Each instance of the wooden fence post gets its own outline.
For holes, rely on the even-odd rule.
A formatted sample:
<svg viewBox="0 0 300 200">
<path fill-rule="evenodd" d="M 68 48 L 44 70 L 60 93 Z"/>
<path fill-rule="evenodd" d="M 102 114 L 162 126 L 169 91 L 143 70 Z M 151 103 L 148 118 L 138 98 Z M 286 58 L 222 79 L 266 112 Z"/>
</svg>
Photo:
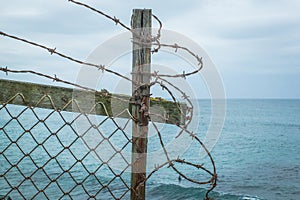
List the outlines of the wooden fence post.
<svg viewBox="0 0 300 200">
<path fill-rule="evenodd" d="M 132 97 L 135 103 L 132 106 L 132 113 L 136 120 L 132 123 L 132 151 L 131 184 L 131 200 L 144 200 L 146 187 L 145 183 L 146 175 L 147 151 L 148 123 L 148 119 L 145 115 L 145 113 L 149 107 L 149 102 L 150 87 L 140 87 L 141 84 L 150 83 L 151 61 L 151 44 L 146 42 L 146 43 L 141 44 L 141 38 L 146 38 L 151 36 L 151 21 L 152 15 L 150 9 L 134 9 L 131 20 L 131 24 L 133 31 L 133 46 L 132 77 L 133 81 L 139 84 L 132 84 Z"/>
</svg>

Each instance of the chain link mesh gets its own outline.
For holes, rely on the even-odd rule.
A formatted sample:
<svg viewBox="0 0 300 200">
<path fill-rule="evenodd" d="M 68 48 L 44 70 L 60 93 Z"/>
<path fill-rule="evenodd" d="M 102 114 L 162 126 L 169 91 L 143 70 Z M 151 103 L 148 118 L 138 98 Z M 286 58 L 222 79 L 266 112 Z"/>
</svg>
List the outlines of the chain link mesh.
<svg viewBox="0 0 300 200">
<path fill-rule="evenodd" d="M 125 131 L 130 119 L 123 119 L 124 124 L 121 128 L 113 117 L 105 116 L 96 116 L 91 113 L 72 113 L 61 110 L 57 110 L 53 104 L 53 109 L 43 109 L 25 106 L 9 105 L 17 98 L 22 98 L 22 94 L 18 94 L 0 106 L 0 135 L 1 139 L 0 148 L 0 160 L 1 166 L 0 176 L 1 181 L 0 194 L 4 195 L 4 198 L 21 199 L 63 199 L 67 198 L 90 199 L 120 199 L 128 195 L 130 190 L 129 176 L 125 173 L 130 166 L 130 158 L 122 153 L 131 147 L 131 141 Z M 117 160 L 124 170 L 116 170 L 109 166 Z M 110 153 L 100 153 L 103 148 L 110 148 Z M 51 97 L 42 99 L 41 102 L 46 101 L 51 101 Z M 94 142 L 89 141 L 96 137 L 98 140 Z M 121 137 L 122 143 L 117 141 Z"/>
</svg>

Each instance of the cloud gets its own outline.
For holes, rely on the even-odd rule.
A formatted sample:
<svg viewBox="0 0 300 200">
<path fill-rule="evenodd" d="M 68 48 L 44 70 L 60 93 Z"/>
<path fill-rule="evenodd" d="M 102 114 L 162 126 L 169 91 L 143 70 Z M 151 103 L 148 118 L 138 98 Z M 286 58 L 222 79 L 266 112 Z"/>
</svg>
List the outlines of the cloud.
<svg viewBox="0 0 300 200">
<path fill-rule="evenodd" d="M 300 14 L 299 10 L 300 2 L 296 0 L 261 1 L 255 0 L 236 1 L 232 0 L 217 0 L 213 1 L 207 0 L 191 0 L 175 2 L 170 0 L 164 1 L 144 1 L 130 0 L 125 3 L 116 0 L 108 1 L 100 1 L 84 0 L 83 2 L 90 4 L 111 15 L 120 18 L 124 23 L 129 25 L 132 8 L 152 8 L 154 13 L 163 21 L 164 28 L 177 31 L 191 38 L 205 48 L 223 75 L 226 84 L 231 86 L 226 90 L 238 97 L 238 92 L 230 92 L 239 90 L 231 85 L 237 84 L 248 76 L 256 77 L 261 80 L 265 79 L 275 84 L 275 77 L 280 75 L 279 82 L 291 82 L 300 84 L 295 75 L 300 75 L 299 69 L 300 63 L 299 55 L 300 49 Z M 115 26 L 113 22 L 95 13 L 66 1 L 56 0 L 49 1 L 31 0 L 32 1 L 11 0 L 2 5 L 0 9 L 0 21 L 2 30 L 39 42 L 51 47 L 57 47 L 58 50 L 76 57 L 83 59 L 99 44 L 114 35 L 124 31 L 119 26 Z M 21 66 L 23 62 L 28 66 L 40 64 L 44 66 L 57 65 L 69 66 L 59 72 L 71 77 L 76 71 L 69 72 L 69 67 L 75 65 L 68 62 L 62 61 L 57 57 L 49 56 L 47 51 L 42 53 L 38 49 L 24 45 L 6 38 L 0 38 L 1 64 Z M 252 91 L 253 96 L 262 95 L 263 91 Z M 279 90 L 274 95 L 287 94 Z M 262 90 L 266 89 L 268 84 L 262 81 L 266 86 Z M 158 26 L 154 21 L 153 25 Z M 253 79 L 246 79 L 250 82 Z"/>
<path fill-rule="evenodd" d="M 300 16 L 298 10 L 300 3 L 296 1 L 262 1 L 230 1 L 202 1 L 191 11 L 184 16 L 171 18 L 167 23 L 172 29 L 181 26 L 184 32 L 200 42 L 203 42 L 204 45 L 213 56 L 219 67 L 224 70 L 239 69 L 243 67 L 247 70 L 251 66 L 250 74 L 256 66 L 260 67 L 256 69 L 261 71 L 261 67 L 266 68 L 271 72 L 275 72 L 273 66 L 289 65 L 290 61 L 291 67 L 299 64 L 299 60 L 295 56 L 300 45 L 300 24 L 299 20 Z M 292 73 L 293 69 L 288 69 Z"/>
</svg>

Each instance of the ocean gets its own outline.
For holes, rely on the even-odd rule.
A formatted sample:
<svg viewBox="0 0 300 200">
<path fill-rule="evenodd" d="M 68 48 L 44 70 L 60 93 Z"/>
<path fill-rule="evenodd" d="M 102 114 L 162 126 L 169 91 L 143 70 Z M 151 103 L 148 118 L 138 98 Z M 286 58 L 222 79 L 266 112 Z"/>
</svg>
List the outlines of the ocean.
<svg viewBox="0 0 300 200">
<path fill-rule="evenodd" d="M 293 200 L 300 199 L 300 100 L 276 99 L 228 99 L 227 104 L 226 117 L 220 138 L 211 152 L 216 164 L 218 176 L 217 188 L 209 195 L 215 199 L 223 200 L 263 200 L 267 199 L 274 200 L 278 199 Z M 70 169 L 71 175 L 61 176 L 55 185 L 51 185 L 44 191 L 50 199 L 59 199 L 62 194 L 59 187 L 67 190 L 72 188 L 75 180 L 80 182 L 88 173 L 79 165 L 71 166 L 75 161 L 70 154 L 62 154 L 56 158 L 62 165 L 58 167 L 56 162 L 49 162 L 44 169 L 47 173 L 49 178 L 40 170 L 32 175 L 32 171 L 36 170 L 38 166 L 43 166 L 50 158 L 41 147 L 32 152 L 36 145 L 31 136 L 18 139 L 23 129 L 29 129 L 36 121 L 36 117 L 30 112 L 24 111 L 19 119 L 24 128 L 15 120 L 9 121 L 11 117 L 4 108 L 0 106 L 0 196 L 8 194 L 13 199 L 30 199 L 33 193 L 38 192 L 36 188 L 45 188 L 50 177 L 54 179 L 60 174 L 57 168 Z M 207 187 L 190 183 L 184 179 L 178 182 L 178 175 L 174 174 L 169 168 L 164 168 L 148 180 L 146 196 L 149 200 L 182 199 L 195 200 L 204 198 Z M 69 143 L 74 139 L 70 130 L 66 128 L 58 129 L 61 125 L 56 120 L 59 115 L 47 119 L 48 127 L 59 130 L 62 144 L 53 139 L 47 141 L 48 149 L 51 155 L 57 154 L 61 145 L 70 144 L 77 147 L 70 150 L 79 156 L 88 151 L 82 144 Z M 124 193 L 124 186 L 119 178 L 110 183 L 111 173 L 106 166 L 97 172 L 103 184 L 107 183 L 117 196 L 124 195 L 124 199 L 129 199 L 129 193 Z M 201 108 L 199 129 L 193 131 L 202 138 L 207 130 L 210 120 L 211 109 L 209 100 L 199 100 L 200 110 Z M 112 199 L 111 192 L 105 189 L 98 193 L 99 184 L 93 176 L 84 181 L 85 187 L 95 192 L 97 199 Z M 52 133 L 43 126 L 36 126 L 32 131 L 38 141 L 43 141 Z M 92 171 L 102 164 L 93 156 L 89 156 L 84 163 L 87 169 Z M 182 166 L 181 168 L 188 177 L 202 178 L 201 173 L 191 168 Z M 73 199 L 87 199 L 86 193 L 81 189 L 76 189 L 71 192 Z M 20 114 L 24 107 L 22 106 L 8 105 L 11 116 Z M 197 160 L 199 156 L 195 148 L 200 148 L 192 145 L 187 157 L 192 160 Z M 22 186 L 18 186 L 19 181 L 24 179 L 19 170 L 24 174 L 32 177 L 31 180 L 35 182 L 36 187 L 32 186 L 30 180 L 23 181 Z M 171 139 L 177 134 L 171 134 L 175 128 L 171 125 L 165 125 L 165 131 L 171 133 L 165 137 Z M 37 165 L 32 165 L 33 161 L 27 157 L 18 162 L 23 155 L 18 146 L 22 148 L 23 152 L 31 153 L 31 157 Z M 47 116 L 51 111 L 43 109 L 34 109 L 41 115 Z M 149 141 L 149 148 L 158 148 L 153 135 L 153 141 Z M 7 160 L 14 164 L 18 163 L 18 169 L 14 168 L 8 171 L 10 166 Z M 130 174 L 123 173 L 124 181 L 130 181 Z M 41 193 L 35 199 L 46 199 L 45 195 Z M 65 121 L 72 119 L 70 114 L 65 113 Z M 113 126 L 108 124 L 103 129 L 111 130 Z M 20 189 L 11 191 L 11 186 L 16 186 Z M 17 141 L 17 145 L 8 140 L 6 133 L 12 141 Z M 70 199 L 66 195 L 63 199 Z M 122 140 L 120 136 L 117 140 Z"/>
<path fill-rule="evenodd" d="M 218 172 L 220 178 L 219 185 L 215 190 L 233 194 L 241 194 L 262 199 L 288 199 L 293 200 L 300 199 L 300 145 L 300 100 L 281 100 L 229 100 L 227 104 L 227 114 L 223 132 L 219 141 L 212 153 L 217 162 Z"/>
</svg>

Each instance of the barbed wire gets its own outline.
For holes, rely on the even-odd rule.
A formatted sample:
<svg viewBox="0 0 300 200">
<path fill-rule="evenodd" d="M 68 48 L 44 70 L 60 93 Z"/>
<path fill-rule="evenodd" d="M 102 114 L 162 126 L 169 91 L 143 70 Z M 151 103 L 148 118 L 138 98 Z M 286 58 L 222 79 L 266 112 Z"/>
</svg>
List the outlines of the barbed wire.
<svg viewBox="0 0 300 200">
<path fill-rule="evenodd" d="M 117 99 L 124 102 L 132 104 L 140 104 L 140 102 L 134 102 L 130 100 L 129 103 L 127 99 L 118 97 L 117 95 L 112 95 L 108 93 L 104 92 L 88 87 L 83 86 L 79 84 L 64 80 L 57 77 L 57 75 L 52 76 L 31 70 L 14 70 L 10 69 L 6 66 L 7 67 L 0 67 L 0 71 L 4 72 L 8 76 L 8 72 L 18 74 L 31 74 L 49 79 L 55 82 L 60 82 L 65 84 L 68 85 L 74 86 L 81 89 L 88 91 L 94 92 L 103 96 L 108 96 L 111 98 Z M 155 81 L 145 85 L 143 84 L 136 88 L 134 92 L 133 93 L 137 92 L 141 88 L 147 86 L 147 87 L 151 87 L 155 85 L 155 84 L 159 84 L 161 87 L 167 91 L 174 102 L 177 108 L 180 112 L 180 114 L 184 114 L 183 108 L 179 105 L 179 102 L 177 102 L 176 98 L 173 93 L 169 90 L 169 88 L 165 86 L 162 82 Z M 164 117 L 163 115 L 156 115 L 167 122 L 169 119 Z M 130 115 L 133 120 L 137 121 L 139 120 L 135 119 L 130 113 Z M 192 118 L 190 117 L 185 119 L 188 121 Z M 118 115 L 115 116 L 118 117 Z"/>
<path fill-rule="evenodd" d="M 105 65 L 102 65 L 85 62 L 81 60 L 77 59 L 57 51 L 56 48 L 51 48 L 36 42 L 33 42 L 23 38 L 0 31 L 0 35 L 14 39 L 34 46 L 39 47 L 48 51 L 51 55 L 55 54 L 61 57 L 77 63 L 83 65 L 95 67 L 99 70 L 106 71 L 134 83 L 134 84 L 138 84 L 134 82 L 129 78 L 113 70 L 109 69 L 106 68 Z M 203 64 L 202 57 L 200 57 L 187 48 L 182 46 L 177 45 L 176 43 L 173 45 L 157 43 L 151 43 L 154 45 L 158 45 L 160 46 L 174 48 L 176 52 L 178 48 L 179 49 L 182 49 L 186 51 L 190 54 L 197 59 L 199 67 L 195 70 L 187 73 L 184 71 L 180 74 L 171 75 L 167 74 L 158 74 L 158 71 L 157 71 L 150 75 L 154 76 L 167 77 L 173 77 L 175 78 L 180 77 L 185 78 L 192 75 L 197 73 L 203 68 Z M 138 42 L 141 44 L 148 44 L 150 43 Z"/>
<path fill-rule="evenodd" d="M 142 36 L 137 36 L 138 40 L 131 42 L 136 42 L 142 45 L 146 44 L 147 45 L 158 46 L 150 51 L 155 54 L 162 48 L 170 48 L 175 49 L 175 53 L 179 50 L 185 51 L 194 58 L 195 58 L 198 63 L 197 69 L 189 72 L 185 72 L 178 74 L 161 74 L 157 71 L 148 73 L 150 75 L 155 79 L 148 84 L 142 84 L 138 83 L 116 71 L 107 68 L 106 66 L 87 62 L 75 58 L 60 52 L 56 48 L 51 48 L 41 44 L 1 31 L 0 30 L 0 35 L 46 50 L 52 55 L 54 54 L 77 64 L 94 67 L 103 72 L 107 72 L 121 78 L 131 82 L 135 87 L 133 94 L 143 87 L 151 87 L 158 84 L 162 89 L 166 90 L 177 107 L 181 115 L 185 115 L 185 125 L 176 124 L 180 131 L 176 137 L 177 139 L 182 133 L 186 133 L 198 142 L 202 148 L 203 148 L 210 159 L 214 171 L 211 171 L 199 164 L 195 164 L 178 158 L 176 159 L 170 158 L 164 143 L 162 135 L 155 122 L 153 121 L 151 116 L 157 116 L 156 113 L 147 112 L 147 116 L 155 129 L 159 138 L 160 144 L 164 152 L 167 162 L 157 166 L 155 168 L 137 187 L 139 187 L 144 184 L 154 173 L 165 166 L 169 166 L 178 174 L 191 182 L 198 184 L 206 184 L 211 183 L 212 185 L 206 194 L 206 199 L 209 199 L 208 194 L 216 187 L 217 177 L 216 169 L 214 161 L 209 151 L 197 136 L 192 132 L 187 129 L 193 118 L 193 106 L 192 102 L 185 92 L 177 86 L 166 79 L 167 78 L 182 78 L 186 79 L 187 77 L 197 73 L 203 68 L 203 63 L 202 58 L 188 48 L 177 44 L 178 43 L 170 44 L 165 44 L 160 42 L 162 26 L 162 23 L 157 16 L 152 15 L 154 19 L 158 21 L 159 27 L 156 36 L 148 35 Z M 174 163 L 179 163 L 189 165 L 206 172 L 212 177 L 206 181 L 197 181 L 186 176 L 175 167 Z M 79 84 L 63 80 L 57 77 L 56 75 L 52 76 L 30 70 L 17 70 L 9 69 L 6 67 L 1 67 L 0 70 L 7 74 L 9 73 L 27 73 L 32 74 L 59 82 L 77 87 L 81 89 L 96 92 L 97 90 L 83 86 Z M 134 30 L 126 25 L 113 15 L 113 17 L 87 4 L 80 2 L 81 1 L 67 0 L 70 2 L 77 5 L 82 6 L 107 18 L 113 21 L 117 25 L 119 25 L 133 34 L 135 34 Z M 184 112 L 177 99 L 169 87 L 181 94 L 183 99 L 187 102 L 187 113 Z M 159 117 L 166 121 L 170 119 L 160 114 Z M 131 188 L 134 193 L 139 188 Z M 131 118 L 136 121 L 137 120 L 131 114 Z M 141 72 L 141 74 L 147 74 L 147 73 Z M 142 102 L 134 102 L 140 104 Z"/>
<path fill-rule="evenodd" d="M 89 5 L 81 2 L 72 0 L 67 0 L 70 2 L 89 9 L 92 11 L 97 13 L 113 21 L 117 26 L 118 24 L 124 28 L 129 31 L 131 31 L 131 28 L 130 28 L 120 21 L 121 20 L 115 17 L 115 16 L 113 17 Z"/>
<path fill-rule="evenodd" d="M 71 82 L 58 78 L 57 75 L 52 76 L 38 72 L 31 70 L 16 70 L 10 69 L 6 66 L 7 67 L 0 67 L 0 71 L 4 72 L 7 76 L 9 71 L 10 73 L 23 74 L 32 74 L 49 79 L 53 81 L 54 82 L 60 82 L 65 84 L 68 85 L 74 86 L 78 88 L 93 92 L 98 92 L 97 90 L 87 87 L 85 87 L 81 85 Z"/>
<path fill-rule="evenodd" d="M 101 94 L 106 96 L 108 95 L 107 93 L 103 93 L 99 91 L 92 88 L 86 87 L 78 84 L 63 80 L 57 77 L 56 75 L 52 76 L 48 75 L 38 72 L 30 70 L 14 70 L 10 69 L 9 70 L 7 66 L 6 67 L 2 67 L 1 66 L 0 71 L 2 71 L 8 75 L 8 72 L 19 74 L 25 74 L 27 73 L 32 74 L 52 80 L 56 82 L 60 82 L 69 85 L 73 86 L 89 91 L 93 92 L 97 92 Z M 161 82 L 156 80 L 152 82 L 149 84 L 142 84 L 138 87 L 137 87 L 133 93 L 137 92 L 141 88 L 147 86 L 151 87 L 157 84 L 161 86 L 162 88 L 166 90 L 174 102 L 180 112 L 180 114 L 185 114 L 182 107 L 180 107 L 179 102 L 177 102 L 175 95 L 172 93 L 170 89 L 163 84 L 163 81 L 165 82 L 169 84 L 183 95 L 183 97 L 186 96 L 185 93 L 176 86 L 170 82 L 165 79 L 161 78 L 158 76 L 156 77 L 162 80 Z M 192 120 L 193 106 L 192 102 L 187 98 L 186 99 L 191 107 L 188 107 L 188 110 L 191 115 L 186 117 L 185 121 L 188 122 L 184 124 L 186 128 L 191 121 Z M 113 96 L 110 97 L 115 98 L 127 102 L 127 100 Z M 160 117 L 167 121 L 168 119 L 161 115 Z M 181 131 L 178 135 L 177 137 L 183 132 Z"/>
<path fill-rule="evenodd" d="M 151 53 L 155 53 L 158 52 L 161 47 L 166 47 L 175 49 L 175 53 L 179 49 L 181 49 L 187 52 L 195 58 L 200 66 L 197 70 L 190 72 L 187 73 L 183 72 L 182 74 L 174 75 L 162 75 L 160 76 L 175 77 L 185 77 L 196 73 L 200 71 L 203 67 L 202 58 L 200 57 L 195 53 L 186 47 L 176 44 L 178 43 L 170 44 L 165 44 L 160 42 L 162 23 L 157 16 L 152 14 L 153 18 L 158 21 L 159 25 L 158 31 L 156 36 L 144 36 L 145 38 L 140 38 L 141 36 L 137 35 L 134 35 L 141 40 L 138 42 L 141 44 L 145 41 L 149 41 L 153 45 L 155 45 L 159 47 L 153 49 Z M 113 17 L 87 4 L 77 1 L 71 0 L 67 0 L 70 2 L 84 7 L 90 9 L 90 10 L 99 14 L 115 22 L 116 25 L 120 25 L 125 29 L 135 34 L 134 30 L 127 26 L 123 23 L 117 18 L 115 16 Z"/>
<path fill-rule="evenodd" d="M 113 70 L 109 69 L 106 68 L 105 65 L 101 65 L 85 62 L 62 53 L 61 53 L 56 50 L 56 46 L 55 48 L 51 48 L 41 44 L 27 40 L 23 38 L 8 34 L 2 31 L 0 31 L 0 35 L 14 39 L 31 45 L 41 48 L 48 51 L 51 55 L 54 54 L 55 54 L 65 59 L 69 60 L 78 64 L 94 67 L 98 69 L 98 70 L 105 71 L 109 73 L 113 74 L 124 79 L 134 83 L 131 79 Z"/>
<path fill-rule="evenodd" d="M 52 54 L 50 55 L 55 54 L 63 58 L 79 64 L 95 67 L 98 69 L 102 70 L 115 75 L 119 77 L 129 81 L 133 84 L 136 85 L 136 90 L 132 93 L 134 93 L 141 88 L 145 86 L 151 87 L 152 86 L 156 84 L 159 84 L 163 89 L 167 90 L 170 95 L 175 103 L 178 104 L 174 94 L 163 84 L 163 81 L 167 82 L 167 83 L 173 87 L 182 94 L 184 99 L 188 99 L 188 97 L 180 88 L 176 87 L 171 83 L 165 79 L 161 78 L 164 77 L 185 77 L 193 74 L 197 72 L 193 72 L 187 75 L 183 74 L 174 75 L 167 76 L 169 75 L 158 74 L 157 70 L 153 73 L 150 73 L 156 80 L 150 83 L 142 84 L 137 83 L 139 82 L 134 81 L 126 76 L 123 75 L 116 71 L 109 69 L 108 69 L 103 65 L 95 64 L 83 61 L 64 54 L 57 51 L 56 48 L 51 48 L 41 44 L 27 40 L 27 39 L 22 38 L 12 35 L 6 33 L 2 31 L 0 31 L 0 35 L 2 35 L 22 42 L 41 48 L 46 50 Z M 94 89 L 87 88 L 78 84 L 65 81 L 55 78 L 52 77 L 38 72 L 34 73 L 28 71 L 27 73 L 31 73 L 40 76 L 61 82 L 78 87 L 84 89 L 92 90 Z M 11 72 L 16 73 L 21 73 L 21 71 L 17 72 L 17 70 L 10 70 Z M 6 68 L 4 68 L 0 71 L 3 71 L 7 73 Z M 178 110 L 179 109 L 181 113 L 183 113 L 182 109 L 178 106 Z M 162 82 L 156 81 L 159 79 L 163 80 Z M 188 101 L 191 106 L 193 106 L 192 105 L 191 101 Z M 142 72 L 138 73 L 145 74 L 147 73 Z M 24 73 L 25 73 L 26 70 L 22 72 Z M 202 67 L 204 65 L 201 65 L 201 69 Z"/>
<path fill-rule="evenodd" d="M 105 17 L 113 21 L 117 26 L 118 24 L 122 27 L 128 31 L 132 32 L 134 34 L 136 33 L 129 27 L 122 22 L 117 18 L 114 15 L 113 17 L 91 6 L 87 4 L 77 1 L 72 0 L 68 0 L 68 1 L 77 5 L 82 6 Z M 151 41 L 158 41 L 161 35 L 162 23 L 156 15 L 152 14 L 153 18 L 158 21 L 159 25 L 158 31 L 156 36 L 151 38 Z M 138 36 L 136 37 L 141 37 L 139 36 Z"/>
<path fill-rule="evenodd" d="M 151 115 L 149 115 L 149 117 L 152 122 L 152 124 L 156 131 L 158 135 L 161 146 L 162 147 L 167 160 L 168 161 L 160 165 L 155 166 L 155 169 L 151 172 L 149 174 L 146 179 L 137 186 L 138 187 L 142 185 L 159 169 L 167 165 L 172 168 L 175 172 L 185 179 L 193 183 L 200 184 L 200 185 L 205 184 L 211 183 L 212 185 L 210 189 L 206 192 L 206 199 L 209 199 L 208 194 L 216 187 L 217 177 L 216 169 L 214 161 L 209 151 L 200 139 L 192 132 L 187 129 L 187 128 L 177 125 L 181 130 L 189 134 L 193 139 L 197 140 L 197 141 L 205 151 L 209 157 L 210 160 L 213 168 L 213 172 L 212 172 L 201 165 L 192 163 L 179 158 L 175 159 L 170 159 L 168 152 L 163 141 L 162 135 L 157 125 L 151 119 Z M 176 168 L 174 164 L 175 162 L 192 166 L 198 169 L 201 169 L 208 173 L 212 176 L 209 180 L 205 181 L 197 181 L 188 177 L 182 173 Z"/>
<path fill-rule="evenodd" d="M 118 95 L 114 95 L 108 92 L 104 92 L 100 90 L 98 90 L 75 83 L 58 78 L 56 74 L 53 76 L 48 75 L 40 72 L 38 72 L 31 70 L 14 70 L 10 69 L 6 66 L 7 67 L 0 67 L 0 71 L 4 72 L 8 77 L 8 73 L 23 74 L 32 74 L 37 76 L 40 77 L 46 78 L 51 80 L 54 82 L 58 82 L 63 83 L 67 85 L 73 86 L 83 90 L 93 92 L 98 95 L 100 95 L 104 97 L 107 97 L 118 100 L 122 102 L 128 103 L 128 98 L 127 100 L 124 96 L 123 98 Z M 114 113 L 113 117 L 118 117 L 124 113 L 126 112 L 129 117 L 133 120 L 136 121 L 135 117 L 133 116 L 127 108 L 127 109 L 118 114 L 116 113 Z M 112 116 L 106 112 L 107 116 Z M 103 109 L 106 110 L 106 108 Z"/>
</svg>

